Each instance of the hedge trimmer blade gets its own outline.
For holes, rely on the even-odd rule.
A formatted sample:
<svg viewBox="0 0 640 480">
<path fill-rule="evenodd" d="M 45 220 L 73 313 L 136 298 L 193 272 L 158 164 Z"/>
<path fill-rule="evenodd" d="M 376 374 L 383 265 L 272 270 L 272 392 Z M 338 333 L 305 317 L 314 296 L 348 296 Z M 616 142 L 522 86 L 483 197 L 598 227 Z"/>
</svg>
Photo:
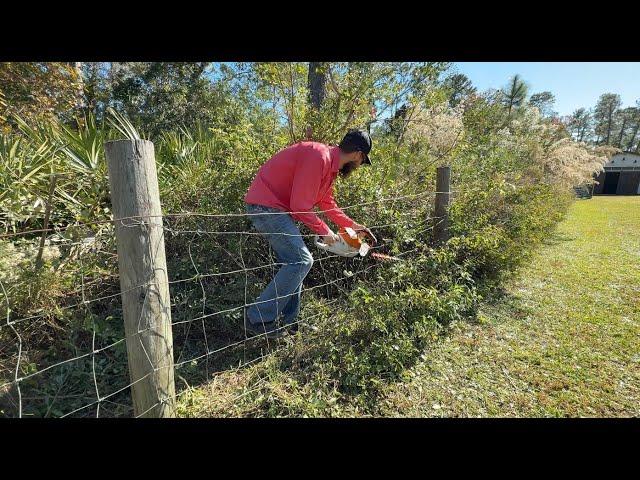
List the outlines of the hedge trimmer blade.
<svg viewBox="0 0 640 480">
<path fill-rule="evenodd" d="M 395 257 L 388 255 L 380 253 L 374 252 L 375 253 L 371 253 L 371 257 L 375 258 L 376 260 L 383 261 L 401 261 L 402 259 L 398 257 Z"/>
</svg>

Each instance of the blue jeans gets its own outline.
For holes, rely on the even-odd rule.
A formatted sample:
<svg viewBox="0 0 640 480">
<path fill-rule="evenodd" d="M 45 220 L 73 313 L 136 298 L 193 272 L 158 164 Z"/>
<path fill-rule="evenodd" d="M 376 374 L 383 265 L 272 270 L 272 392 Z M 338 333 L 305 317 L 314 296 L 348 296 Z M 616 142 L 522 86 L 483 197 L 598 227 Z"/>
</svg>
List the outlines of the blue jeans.
<svg viewBox="0 0 640 480">
<path fill-rule="evenodd" d="M 250 306 L 246 312 L 250 323 L 255 324 L 275 321 L 281 313 L 285 325 L 294 322 L 300 310 L 300 300 L 303 280 L 309 272 L 313 264 L 313 258 L 302 238 L 298 228 L 289 214 L 273 208 L 257 205 L 247 204 L 247 211 L 255 228 L 267 238 L 277 257 L 277 261 L 282 265 L 272 281 L 267 286 L 257 299 L 255 304 Z"/>
</svg>

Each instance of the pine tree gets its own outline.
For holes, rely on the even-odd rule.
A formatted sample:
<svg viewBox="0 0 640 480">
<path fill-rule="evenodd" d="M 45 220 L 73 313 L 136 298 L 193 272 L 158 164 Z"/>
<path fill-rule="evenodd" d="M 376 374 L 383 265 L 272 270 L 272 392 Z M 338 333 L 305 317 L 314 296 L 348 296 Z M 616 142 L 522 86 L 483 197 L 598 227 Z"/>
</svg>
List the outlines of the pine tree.
<svg viewBox="0 0 640 480">
<path fill-rule="evenodd" d="M 548 91 L 543 91 L 543 92 L 532 94 L 529 100 L 529 104 L 538 108 L 542 116 L 547 117 L 552 117 L 557 115 L 553 108 L 556 99 L 552 92 Z"/>
<path fill-rule="evenodd" d="M 622 104 L 620 95 L 611 93 L 604 93 L 599 99 L 594 111 L 595 131 L 597 138 L 596 143 L 606 145 L 610 145 L 612 140 L 612 133 L 614 125 L 615 114 Z"/>
<path fill-rule="evenodd" d="M 509 118 L 511 118 L 512 112 L 514 109 L 520 107 L 526 100 L 528 92 L 528 86 L 522 79 L 519 74 L 515 74 L 511 79 L 508 85 L 501 90 L 503 103 L 507 109 Z"/>
</svg>

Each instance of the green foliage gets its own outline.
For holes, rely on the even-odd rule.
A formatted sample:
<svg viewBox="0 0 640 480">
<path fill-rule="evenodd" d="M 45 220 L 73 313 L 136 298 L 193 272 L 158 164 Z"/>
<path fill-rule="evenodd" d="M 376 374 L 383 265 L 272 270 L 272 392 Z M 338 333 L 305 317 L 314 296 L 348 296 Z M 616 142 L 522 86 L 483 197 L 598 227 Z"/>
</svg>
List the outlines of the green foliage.
<svg viewBox="0 0 640 480">
<path fill-rule="evenodd" d="M 116 108 L 99 122 L 91 112 L 76 128 L 55 119 L 28 123 L 15 116 L 16 131 L 0 136 L 0 202 L 4 231 L 26 231 L 41 226 L 51 174 L 58 178 L 52 201 L 52 224 L 62 238 L 76 243 L 90 236 L 105 242 L 95 251 L 61 250 L 38 271 L 30 267 L 39 237 L 28 234 L 24 244 L 9 241 L 0 245 L 7 259 L 0 271 L 15 273 L 1 278 L 8 288 L 12 319 L 40 315 L 38 323 L 19 331 L 25 344 L 33 344 L 36 332 L 44 332 L 45 353 L 35 347 L 25 353 L 22 374 L 43 369 L 57 358 L 72 358 L 90 348 L 94 328 L 100 346 L 122 338 L 119 301 L 108 296 L 118 289 L 112 230 L 107 178 L 102 143 L 114 137 L 139 138 L 143 131 L 154 142 L 166 229 L 165 240 L 171 291 L 176 359 L 192 358 L 242 339 L 241 311 L 231 309 L 256 296 L 273 275 L 271 269 L 257 268 L 272 262 L 265 240 L 257 236 L 223 234 L 252 229 L 245 217 L 173 216 L 177 213 L 235 214 L 244 212 L 243 196 L 260 165 L 280 148 L 303 138 L 306 126 L 313 126 L 313 138 L 336 143 L 348 127 L 373 127 L 375 165 L 336 183 L 338 203 L 353 206 L 346 213 L 375 230 L 387 253 L 404 256 L 405 261 L 380 265 L 372 259 L 329 259 L 318 262 L 304 283 L 310 288 L 347 276 L 337 284 L 305 292 L 303 319 L 314 315 L 316 331 L 304 332 L 293 345 L 256 368 L 257 376 L 248 373 L 249 392 L 227 409 L 241 415 L 339 415 L 350 408 L 373 413 L 383 384 L 403 379 L 424 350 L 455 321 L 473 318 L 480 300 L 525 258 L 562 217 L 571 199 L 568 189 L 547 170 L 549 149 L 566 134 L 536 114 L 514 94 L 508 106 L 496 98 L 476 96 L 464 81 L 443 85 L 440 77 L 448 65 L 439 63 L 348 63 L 327 64 L 328 88 L 322 109 L 315 113 L 307 107 L 307 64 L 271 63 L 219 65 L 211 82 L 202 83 L 205 65 L 163 64 L 120 65 L 112 101 Z M 40 415 L 55 414 L 57 390 L 81 396 L 63 407 L 66 412 L 93 395 L 88 363 L 81 359 L 74 367 L 57 368 L 30 385 L 50 399 L 35 407 Z M 430 249 L 435 166 L 444 163 L 452 164 L 454 196 L 450 214 L 452 238 L 443 248 Z M 206 359 L 207 365 L 186 363 L 176 371 L 187 382 L 204 382 L 210 369 L 221 370 L 263 353 L 261 345 L 238 348 Z M 101 386 L 112 391 L 127 383 L 122 349 L 100 358 Z M 382 113 L 404 112 L 388 124 L 372 122 L 371 107 Z M 80 302 L 83 293 L 108 298 L 79 309 L 63 308 Z M 179 322 L 224 309 L 231 310 L 199 324 Z M 91 280 L 92 290 L 77 291 L 78 281 Z M 15 342 L 9 329 L 4 328 L 2 342 Z M 216 275 L 249 267 L 256 269 L 238 274 Z M 447 106 L 455 93 L 457 108 Z"/>
<path fill-rule="evenodd" d="M 466 75 L 458 73 L 459 74 L 451 74 L 444 79 L 443 85 L 447 90 L 449 94 L 449 105 L 453 107 L 457 106 L 462 100 L 476 93 L 476 89 L 473 85 L 471 81 Z"/>
<path fill-rule="evenodd" d="M 0 135 L 0 202 L 2 213 L 0 221 L 5 231 L 28 230 L 42 228 L 42 220 L 53 176 L 56 177 L 51 207 L 53 225 L 66 225 L 70 222 L 83 222 L 108 219 L 110 208 L 103 144 L 112 135 L 90 115 L 85 120 L 78 128 L 73 128 L 54 119 L 47 119 L 30 124 L 15 114 L 14 119 L 18 130 L 18 134 L 10 133 Z"/>
<path fill-rule="evenodd" d="M 107 112 L 110 116 L 108 119 L 108 121 L 112 127 L 116 129 L 125 139 L 134 140 L 138 140 L 142 137 L 140 135 L 129 119 L 119 113 L 111 108 L 107 108 Z"/>
<path fill-rule="evenodd" d="M 81 102 L 82 92 L 82 78 L 74 63 L 60 62 L 0 62 L 0 97 L 5 97 L 6 102 L 0 102 L 0 131 L 10 131 L 13 125 L 12 115 L 18 115 L 32 122 L 59 116 L 70 120 L 76 116 Z"/>
<path fill-rule="evenodd" d="M 2 135 L 0 139 L 0 209 L 2 213 L 0 217 L 4 230 L 12 229 L 17 222 L 24 222 L 36 215 L 40 215 L 43 209 L 43 199 L 46 195 L 46 187 L 52 167 L 52 155 L 53 147 L 49 145 L 35 145 L 18 136 Z"/>
<path fill-rule="evenodd" d="M 374 107 L 377 111 L 377 116 L 385 115 L 398 108 L 401 104 L 423 98 L 436 84 L 441 74 L 449 64 L 433 62 L 334 62 L 324 65 L 324 74 L 327 78 L 326 91 L 322 108 L 317 112 L 308 108 L 308 64 L 302 63 L 259 63 L 253 67 L 252 72 L 257 96 L 283 118 L 289 144 L 305 139 L 306 127 L 311 127 L 313 140 L 337 144 L 348 128 L 367 128 L 378 120 L 371 114 Z"/>
</svg>

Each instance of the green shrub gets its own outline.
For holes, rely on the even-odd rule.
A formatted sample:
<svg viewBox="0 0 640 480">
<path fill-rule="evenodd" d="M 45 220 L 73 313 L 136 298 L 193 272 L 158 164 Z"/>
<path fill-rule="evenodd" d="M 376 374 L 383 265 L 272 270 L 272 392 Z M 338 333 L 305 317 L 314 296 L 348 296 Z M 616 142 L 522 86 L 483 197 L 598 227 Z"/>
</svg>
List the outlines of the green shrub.
<svg viewBox="0 0 640 480">
<path fill-rule="evenodd" d="M 305 292 L 302 318 L 313 317 L 317 330 L 304 332 L 293 344 L 247 373 L 249 390 L 229 408 L 238 415 L 340 415 L 350 409 L 375 413 L 377 397 L 385 383 L 402 380 L 424 350 L 454 322 L 473 319 L 478 305 L 489 290 L 501 283 L 553 229 L 573 199 L 563 180 L 556 181 L 548 170 L 547 151 L 561 132 L 523 109 L 508 123 L 500 106 L 481 98 L 453 111 L 442 105 L 443 91 L 427 83 L 416 88 L 422 95 L 411 97 L 419 122 L 403 124 L 402 117 L 374 129 L 375 165 L 336 183 L 336 198 L 352 218 L 375 228 L 385 253 L 402 256 L 405 261 L 377 265 L 373 259 L 322 259 L 321 253 L 304 286 L 316 289 Z M 243 345 L 242 311 L 237 309 L 193 323 L 187 320 L 233 308 L 253 299 L 274 275 L 271 268 L 222 273 L 267 265 L 274 261 L 266 241 L 259 236 L 225 232 L 252 232 L 251 222 L 243 216 L 215 217 L 206 215 L 244 213 L 243 196 L 261 163 L 301 134 L 301 127 L 281 123 L 278 110 L 258 101 L 246 108 L 234 107 L 230 122 L 217 117 L 188 129 L 177 127 L 154 138 L 165 227 L 165 242 L 170 285 L 176 361 L 186 361 L 176 374 L 189 385 L 204 382 L 214 373 L 263 355 L 264 345 Z M 91 350 L 94 339 L 103 346 L 123 338 L 115 256 L 74 252 L 64 247 L 37 272 L 32 266 L 38 235 L 25 233 L 23 242 L 0 241 L 0 277 L 8 292 L 11 319 L 39 315 L 38 320 L 16 327 L 25 347 L 20 374 L 25 375 Z M 114 254 L 113 232 L 104 220 L 111 218 L 107 180 L 101 142 L 116 135 L 112 128 L 88 119 L 80 129 L 49 123 L 3 134 L 0 140 L 0 204 L 6 212 L 0 220 L 5 231 L 25 231 L 42 226 L 44 202 L 52 172 L 62 176 L 53 198 L 52 226 L 63 231 L 68 244 L 90 235 L 110 239 L 103 250 Z M 28 405 L 38 416 L 68 412 L 95 397 L 91 355 L 33 377 L 24 386 L 45 399 Z M 431 248 L 435 166 L 450 163 L 454 193 L 450 213 L 451 239 L 439 249 Z M 128 383 L 123 342 L 96 359 L 101 392 L 115 391 Z M 0 363 L 3 379 L 11 378 L 16 358 L 15 333 L 5 326 L 0 332 L 5 354 Z M 80 279 L 98 280 L 85 294 L 106 299 L 77 308 L 66 308 L 81 302 Z M 287 72 L 286 66 L 263 66 L 256 70 L 263 82 Z M 289 122 L 308 113 L 298 92 L 287 114 Z M 323 113 L 327 127 L 321 133 L 331 140 L 338 137 L 341 123 Z M 205 364 L 187 361 L 236 342 L 241 346 L 205 358 Z M 343 72 L 353 93 L 361 87 L 347 64 Z M 367 103 L 359 99 L 353 112 L 360 122 L 366 120 Z M 339 111 L 342 99 L 335 97 L 329 101 Z M 371 66 L 356 64 L 356 70 L 366 73 Z M 56 400 L 60 392 L 72 400 Z"/>
</svg>

